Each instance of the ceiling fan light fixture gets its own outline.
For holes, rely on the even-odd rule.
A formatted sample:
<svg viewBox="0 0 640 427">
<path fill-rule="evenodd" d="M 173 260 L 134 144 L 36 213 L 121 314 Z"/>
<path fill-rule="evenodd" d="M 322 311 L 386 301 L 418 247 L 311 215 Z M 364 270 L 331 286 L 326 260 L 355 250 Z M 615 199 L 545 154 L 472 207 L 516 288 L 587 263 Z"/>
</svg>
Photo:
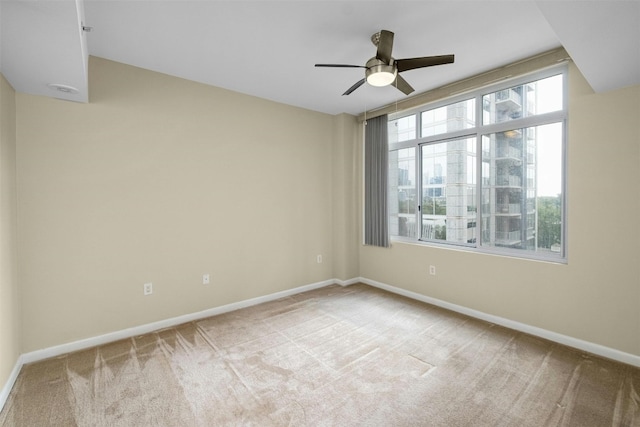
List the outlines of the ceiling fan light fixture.
<svg viewBox="0 0 640 427">
<path fill-rule="evenodd" d="M 373 86 L 380 87 L 390 85 L 396 79 L 397 71 L 395 66 L 386 64 L 381 61 L 374 58 L 368 62 L 365 74 L 367 83 Z M 373 65 L 369 64 L 375 60 Z"/>
<path fill-rule="evenodd" d="M 394 81 L 396 77 L 396 73 L 389 71 L 380 71 L 371 73 L 367 77 L 367 83 L 373 86 L 380 87 L 390 85 Z"/>
</svg>

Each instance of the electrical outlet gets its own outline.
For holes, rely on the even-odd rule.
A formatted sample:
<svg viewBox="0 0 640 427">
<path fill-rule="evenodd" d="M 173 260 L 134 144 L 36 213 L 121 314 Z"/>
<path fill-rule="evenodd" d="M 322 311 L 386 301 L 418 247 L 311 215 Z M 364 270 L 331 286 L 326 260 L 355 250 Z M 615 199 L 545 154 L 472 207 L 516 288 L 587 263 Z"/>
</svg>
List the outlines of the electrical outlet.
<svg viewBox="0 0 640 427">
<path fill-rule="evenodd" d="M 210 274 L 206 273 L 208 274 L 203 274 L 202 279 L 202 283 L 203 285 L 207 285 L 210 284 Z"/>
<path fill-rule="evenodd" d="M 145 283 L 143 286 L 143 291 L 144 295 L 151 295 L 153 292 L 153 284 L 151 283 Z"/>
<path fill-rule="evenodd" d="M 319 264 L 323 262 L 322 257 L 323 256 L 319 254 L 316 259 L 318 264 Z"/>
<path fill-rule="evenodd" d="M 434 275 L 435 277 L 436 273 L 436 267 L 434 265 L 430 265 L 429 268 L 429 273 L 430 275 Z"/>
</svg>

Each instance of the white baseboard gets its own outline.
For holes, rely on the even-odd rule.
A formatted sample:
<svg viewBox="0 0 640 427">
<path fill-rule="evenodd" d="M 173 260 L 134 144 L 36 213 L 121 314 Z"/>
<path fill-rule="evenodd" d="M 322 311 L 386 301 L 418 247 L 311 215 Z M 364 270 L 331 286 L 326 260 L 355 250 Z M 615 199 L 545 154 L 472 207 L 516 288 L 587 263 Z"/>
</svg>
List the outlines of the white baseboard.
<svg viewBox="0 0 640 427">
<path fill-rule="evenodd" d="M 334 279 L 334 283 L 338 284 L 344 287 L 344 286 L 348 286 L 353 284 L 360 283 L 362 279 L 359 277 L 355 278 L 354 278 L 346 280 Z"/>
<path fill-rule="evenodd" d="M 2 389 L 0 391 L 0 411 L 2 411 L 12 389 L 17 379 L 19 373 L 24 363 L 21 356 L 19 356 L 17 361 L 6 382 Z"/>
<path fill-rule="evenodd" d="M 354 283 L 361 282 L 394 293 L 473 317 L 482 320 L 545 339 L 590 353 L 627 364 L 640 367 L 640 356 L 624 352 L 611 348 L 565 335 L 515 321 L 486 313 L 427 296 L 366 278 L 361 277 L 356 280 L 354 279 L 348 281 Z"/>
</svg>

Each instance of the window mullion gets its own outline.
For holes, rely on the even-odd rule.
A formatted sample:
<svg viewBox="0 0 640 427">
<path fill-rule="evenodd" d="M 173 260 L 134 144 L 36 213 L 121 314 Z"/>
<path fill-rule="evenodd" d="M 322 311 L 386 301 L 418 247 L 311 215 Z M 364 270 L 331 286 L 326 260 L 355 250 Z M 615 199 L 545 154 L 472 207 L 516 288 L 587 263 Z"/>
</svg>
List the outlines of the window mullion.
<svg viewBox="0 0 640 427">
<path fill-rule="evenodd" d="M 566 113 L 563 111 L 560 111 L 527 117 L 520 119 L 485 125 L 483 124 L 478 127 L 478 132 L 482 134 L 486 134 L 500 132 L 515 129 L 531 127 L 554 123 L 564 120 Z"/>
<path fill-rule="evenodd" d="M 422 166 L 422 160 L 421 145 L 419 142 L 422 138 L 422 116 L 420 112 L 416 112 L 416 134 L 418 138 L 415 143 L 416 163 L 416 188 L 415 192 L 417 201 L 416 206 L 415 219 L 416 223 L 417 237 L 416 235 L 417 240 L 422 240 L 422 209 L 423 201 L 422 188 L 423 184 L 422 181 L 423 177 Z"/>
<path fill-rule="evenodd" d="M 462 129 L 463 130 L 454 131 L 427 137 L 419 139 L 418 142 L 420 144 L 427 144 L 435 142 L 439 142 L 446 139 L 459 139 L 465 137 L 471 136 L 475 133 L 477 128 L 475 126 L 474 128 Z"/>
<path fill-rule="evenodd" d="M 422 148 L 420 144 L 416 144 L 415 152 L 416 168 L 416 200 L 417 198 L 415 217 L 416 223 L 417 237 L 416 235 L 417 240 L 422 240 L 422 209 L 423 201 L 422 188 L 423 184 L 422 181 L 423 177 L 422 166 L 422 154 L 421 152 Z"/>
<path fill-rule="evenodd" d="M 483 223 L 482 200 L 483 185 L 482 184 L 482 167 L 483 163 L 482 136 L 480 129 L 482 129 L 483 111 L 482 97 L 480 94 L 476 96 L 476 121 L 478 124 L 476 136 L 476 148 L 477 152 L 476 161 L 476 241 L 474 246 L 477 248 L 482 245 L 482 234 L 484 225 Z"/>
</svg>

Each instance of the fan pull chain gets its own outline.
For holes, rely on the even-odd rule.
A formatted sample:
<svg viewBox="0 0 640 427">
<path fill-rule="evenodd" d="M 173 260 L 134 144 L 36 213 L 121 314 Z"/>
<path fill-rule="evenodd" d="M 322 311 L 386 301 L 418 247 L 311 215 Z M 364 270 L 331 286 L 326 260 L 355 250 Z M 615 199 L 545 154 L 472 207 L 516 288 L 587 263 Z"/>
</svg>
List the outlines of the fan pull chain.
<svg viewBox="0 0 640 427">
<path fill-rule="evenodd" d="M 364 117 L 364 124 L 366 127 L 367 123 L 367 106 L 365 101 Z"/>
<path fill-rule="evenodd" d="M 395 110 L 396 118 L 397 120 L 398 107 L 398 103 L 399 95 L 397 95 L 396 96 L 395 105 Z M 396 89 L 398 89 L 398 81 L 396 77 L 395 83 Z M 396 92 L 396 93 L 397 94 L 397 90 Z"/>
</svg>

